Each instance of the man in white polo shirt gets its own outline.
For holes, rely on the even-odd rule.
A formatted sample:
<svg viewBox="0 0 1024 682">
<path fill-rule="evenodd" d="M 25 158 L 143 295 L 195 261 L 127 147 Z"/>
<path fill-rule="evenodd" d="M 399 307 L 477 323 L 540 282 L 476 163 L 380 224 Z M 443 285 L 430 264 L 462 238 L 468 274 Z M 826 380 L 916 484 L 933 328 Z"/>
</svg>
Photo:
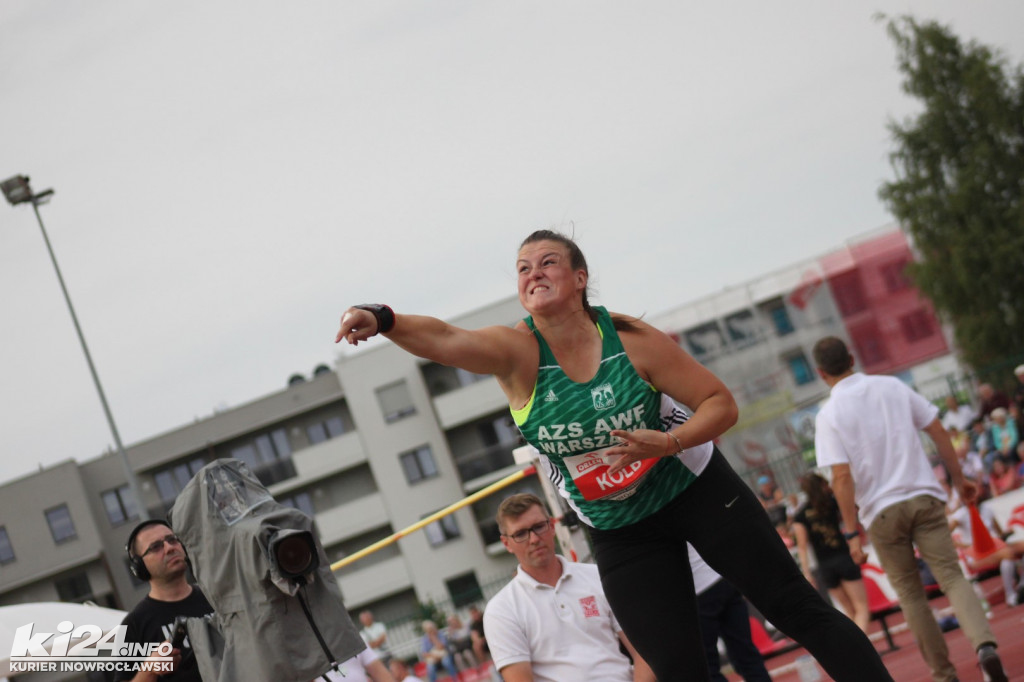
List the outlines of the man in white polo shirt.
<svg viewBox="0 0 1024 682">
<path fill-rule="evenodd" d="M 933 442 L 955 488 L 965 503 L 973 503 L 978 494 L 976 484 L 964 478 L 954 449 L 933 405 L 893 376 L 867 376 L 853 371 L 854 361 L 843 340 L 829 336 L 815 343 L 813 353 L 819 374 L 831 390 L 831 397 L 816 417 L 815 447 L 818 466 L 832 468 L 832 487 L 838 502 L 851 555 L 859 565 L 866 560 L 857 528 L 858 513 L 885 572 L 897 594 L 903 613 L 936 682 L 952 682 L 958 678 L 943 635 L 929 607 L 914 553 L 915 545 L 948 597 L 962 629 L 978 653 L 979 665 L 992 682 L 1005 682 L 1007 678 L 995 649 L 996 643 L 979 600 L 961 571 L 945 515 L 946 493 L 936 478 L 921 442 L 920 431 L 924 431 Z"/>
<path fill-rule="evenodd" d="M 569 562 L 555 553 L 553 523 L 539 498 L 531 494 L 518 494 L 505 499 L 499 507 L 497 518 L 503 544 L 520 561 L 515 578 L 488 602 L 484 615 L 484 628 L 494 664 L 506 682 L 564 682 L 575 680 L 594 682 L 655 682 L 654 674 L 628 641 L 611 611 L 602 589 L 596 565 Z M 619 650 L 620 642 L 632 657 L 634 664 Z"/>
</svg>

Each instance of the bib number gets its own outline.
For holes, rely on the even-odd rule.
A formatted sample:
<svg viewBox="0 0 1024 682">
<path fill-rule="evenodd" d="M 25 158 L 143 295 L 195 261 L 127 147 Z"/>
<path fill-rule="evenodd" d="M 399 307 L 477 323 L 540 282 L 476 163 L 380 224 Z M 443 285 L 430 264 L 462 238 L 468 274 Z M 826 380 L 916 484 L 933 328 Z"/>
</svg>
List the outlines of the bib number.
<svg viewBox="0 0 1024 682">
<path fill-rule="evenodd" d="M 605 456 L 601 450 L 579 455 L 567 456 L 563 460 L 573 482 L 585 500 L 590 501 L 603 500 L 618 501 L 626 499 L 634 494 L 645 476 L 658 462 L 657 458 L 642 459 L 613 474 L 609 474 L 609 469 L 621 455 Z"/>
</svg>

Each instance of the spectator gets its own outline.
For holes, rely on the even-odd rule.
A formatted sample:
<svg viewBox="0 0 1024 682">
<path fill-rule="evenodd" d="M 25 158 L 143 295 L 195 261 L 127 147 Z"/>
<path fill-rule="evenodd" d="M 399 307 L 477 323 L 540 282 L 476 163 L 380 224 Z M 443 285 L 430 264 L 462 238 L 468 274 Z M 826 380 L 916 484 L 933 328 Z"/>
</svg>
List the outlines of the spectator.
<svg viewBox="0 0 1024 682">
<path fill-rule="evenodd" d="M 971 425 L 970 437 L 972 444 L 972 448 L 982 459 L 985 464 L 989 462 L 994 451 L 990 432 L 984 420 L 980 418 L 976 418 Z"/>
<path fill-rule="evenodd" d="M 992 463 L 992 468 L 989 477 L 989 485 L 992 498 L 1006 493 L 1019 487 L 1020 482 L 1017 470 L 1014 465 L 1009 463 L 1001 457 L 996 457 Z"/>
<path fill-rule="evenodd" d="M 1008 412 L 1008 420 L 1014 424 L 1018 435 L 1018 446 L 1013 453 L 1015 461 L 1019 463 L 1021 459 L 1018 454 L 1017 451 L 1024 435 L 1024 414 L 1022 414 L 1021 408 L 1015 403 L 1011 403 Z"/>
<path fill-rule="evenodd" d="M 446 635 L 439 631 L 437 626 L 432 620 L 424 620 L 422 624 L 423 635 L 421 639 L 421 656 L 427 667 L 429 682 L 436 682 L 438 674 L 438 666 L 444 667 L 453 682 L 459 679 L 458 671 L 455 665 L 453 656 Z"/>
<path fill-rule="evenodd" d="M 359 614 L 359 618 L 362 628 L 360 631 L 360 635 L 368 647 L 373 650 L 377 657 L 386 662 L 389 657 L 389 652 L 387 646 L 387 632 L 386 628 L 382 623 L 376 622 L 373 613 L 369 610 L 364 610 Z"/>
<path fill-rule="evenodd" d="M 1018 383 L 1015 387 L 1013 397 L 1013 401 L 1024 413 L 1024 364 L 1017 366 L 1014 371 Z"/>
<path fill-rule="evenodd" d="M 469 608 L 470 616 L 470 632 L 473 648 L 473 652 L 478 662 L 483 663 L 491 659 L 485 635 L 483 614 L 477 606 L 474 605 Z"/>
<path fill-rule="evenodd" d="M 472 650 L 472 642 L 469 625 L 463 623 L 456 613 L 447 618 L 447 630 L 446 634 L 449 644 L 449 648 L 455 659 L 457 666 L 463 670 L 476 667 L 478 662 Z"/>
<path fill-rule="evenodd" d="M 995 408 L 1008 408 L 1010 401 L 1004 392 L 995 390 L 989 383 L 984 383 L 978 386 L 978 395 L 981 402 L 977 418 L 986 420 Z"/>
<path fill-rule="evenodd" d="M 986 473 L 983 460 L 979 454 L 972 449 L 971 441 L 966 433 L 958 433 L 954 431 L 950 433 L 950 440 L 954 447 L 962 472 L 965 477 L 981 485 L 984 481 Z"/>
<path fill-rule="evenodd" d="M 965 405 L 960 404 L 956 397 L 952 394 L 945 397 L 946 411 L 942 418 L 942 424 L 948 431 L 955 427 L 958 431 L 963 432 L 967 431 L 975 415 L 974 411 L 969 405 Z"/>
<path fill-rule="evenodd" d="M 860 569 L 852 560 L 849 547 L 840 528 L 840 516 L 838 504 L 826 479 L 813 471 L 800 479 L 801 488 L 807 495 L 807 503 L 794 518 L 792 525 L 797 540 L 798 554 L 805 577 L 813 584 L 826 588 L 831 598 L 865 633 L 869 630 L 870 614 L 867 596 Z M 811 572 L 807 546 L 812 546 L 818 563 L 817 577 Z"/>
<path fill-rule="evenodd" d="M 772 521 L 773 525 L 778 525 L 785 522 L 785 496 L 781 489 L 769 475 L 761 475 L 758 479 L 758 496 Z"/>
<path fill-rule="evenodd" d="M 999 453 L 998 457 L 1007 462 L 1016 461 L 1016 450 L 1019 440 L 1019 436 L 1015 422 L 1009 418 L 1008 411 L 1004 408 L 1000 407 L 993 410 L 990 415 L 992 422 L 991 430 L 994 449 Z"/>
</svg>

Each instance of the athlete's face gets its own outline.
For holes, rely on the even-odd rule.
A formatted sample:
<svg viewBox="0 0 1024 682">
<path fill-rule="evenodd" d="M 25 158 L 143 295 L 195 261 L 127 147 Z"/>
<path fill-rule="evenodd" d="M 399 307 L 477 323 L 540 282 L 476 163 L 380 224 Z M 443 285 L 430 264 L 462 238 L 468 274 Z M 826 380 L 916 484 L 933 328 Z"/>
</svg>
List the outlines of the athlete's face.
<svg viewBox="0 0 1024 682">
<path fill-rule="evenodd" d="M 505 518 L 503 522 L 503 534 L 501 538 L 506 549 L 516 557 L 521 565 L 528 569 L 545 567 L 555 560 L 555 537 L 551 520 L 541 507 L 534 505 L 516 519 Z"/>
<path fill-rule="evenodd" d="M 586 272 L 581 269 L 573 270 L 570 255 L 566 247 L 558 242 L 543 240 L 524 245 L 519 253 L 517 264 L 519 297 L 522 305 L 529 312 L 545 312 L 559 305 L 579 303 L 586 288 L 587 280 Z"/>
</svg>

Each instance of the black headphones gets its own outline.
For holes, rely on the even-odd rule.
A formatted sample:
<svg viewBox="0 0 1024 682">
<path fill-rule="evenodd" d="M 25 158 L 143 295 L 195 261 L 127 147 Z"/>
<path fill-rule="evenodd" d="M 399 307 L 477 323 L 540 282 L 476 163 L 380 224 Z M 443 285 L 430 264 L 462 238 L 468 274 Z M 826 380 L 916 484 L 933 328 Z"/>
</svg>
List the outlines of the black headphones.
<svg viewBox="0 0 1024 682">
<path fill-rule="evenodd" d="M 134 542 L 139 532 L 148 527 L 155 525 L 161 525 L 165 526 L 169 529 L 173 530 L 167 521 L 159 519 L 149 519 L 138 524 L 131 532 L 126 543 L 125 548 L 129 561 L 129 568 L 132 574 L 141 581 L 149 581 L 151 577 L 150 573 L 144 562 L 144 558 L 134 554 Z"/>
</svg>

